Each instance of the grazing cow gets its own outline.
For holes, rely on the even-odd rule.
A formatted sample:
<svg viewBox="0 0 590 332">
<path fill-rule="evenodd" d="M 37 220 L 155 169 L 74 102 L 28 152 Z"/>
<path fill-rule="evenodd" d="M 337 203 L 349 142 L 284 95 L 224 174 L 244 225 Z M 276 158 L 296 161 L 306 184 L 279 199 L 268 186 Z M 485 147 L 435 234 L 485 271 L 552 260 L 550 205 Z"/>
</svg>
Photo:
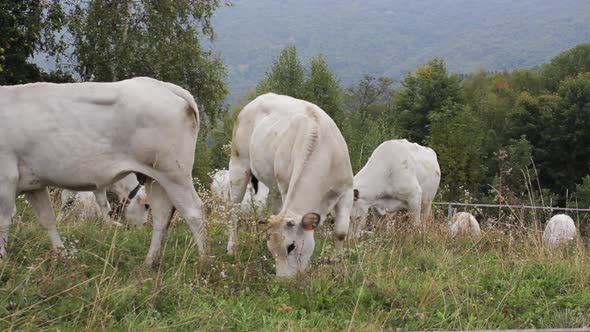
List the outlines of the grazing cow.
<svg viewBox="0 0 590 332">
<path fill-rule="evenodd" d="M 308 265 L 315 246 L 314 230 L 334 208 L 336 251 L 341 252 L 348 229 L 353 197 L 353 175 L 346 142 L 332 119 L 322 110 L 312 103 L 286 96 L 269 93 L 258 97 L 243 108 L 237 119 L 234 128 L 229 169 L 231 182 L 231 198 L 234 203 L 241 202 L 249 182 L 255 189 L 259 180 L 270 188 L 271 203 L 274 215 L 270 216 L 267 245 L 275 260 L 277 276 L 292 276 L 305 270 Z M 231 255 L 237 242 L 237 220 L 232 218 L 228 251 Z"/>
<path fill-rule="evenodd" d="M 455 214 L 449 222 L 450 226 L 449 230 L 452 237 L 463 236 L 470 236 L 474 238 L 478 238 L 481 236 L 481 232 L 479 224 L 476 219 L 471 213 L 465 212 L 460 212 Z"/>
<path fill-rule="evenodd" d="M 118 199 L 118 203 L 125 207 L 125 220 L 127 224 L 131 226 L 140 227 L 147 223 L 148 213 L 147 195 L 144 186 L 140 184 L 134 174 L 129 174 L 119 181 L 115 182 L 107 188 L 107 191 L 115 193 Z M 62 220 L 66 216 L 66 212 L 76 211 L 82 214 L 78 216 L 84 219 L 99 218 L 117 225 L 122 225 L 112 219 L 109 215 L 112 211 L 109 202 L 107 201 L 105 210 L 101 209 L 94 194 L 90 196 L 85 192 L 76 192 L 64 189 L 61 194 L 61 209 L 56 221 Z M 106 193 L 99 194 L 106 196 Z"/>
<path fill-rule="evenodd" d="M 265 206 L 269 191 L 268 187 L 262 183 L 258 182 L 258 187 L 256 192 L 250 183 L 248 184 L 246 192 L 240 206 L 242 211 L 249 211 L 253 206 L 262 210 Z M 210 190 L 216 196 L 227 202 L 231 202 L 230 195 L 230 179 L 228 170 L 219 170 L 213 175 Z"/>
<path fill-rule="evenodd" d="M 134 172 L 139 176 L 151 179 L 146 185 L 154 223 L 151 245 L 145 263 L 154 266 L 159 262 L 161 247 L 174 207 L 183 215 L 193 234 L 200 254 L 204 254 L 205 224 L 201 201 L 194 188 L 191 173 L 199 124 L 198 106 L 189 92 L 175 85 L 144 77 L 140 77 L 113 83 L 82 83 L 62 84 L 40 83 L 0 87 L 0 256 L 5 256 L 11 214 L 18 194 L 23 193 L 32 206 L 40 222 L 47 231 L 54 250 L 59 252 L 65 248 L 57 232 L 55 218 L 46 187 L 50 185 L 76 191 L 90 191 L 101 194 L 111 184 Z M 105 204 L 106 198 L 97 200 L 100 206 Z"/>
<path fill-rule="evenodd" d="M 576 237 L 577 233 L 575 224 L 571 217 L 567 215 L 563 214 L 557 214 L 550 219 L 545 228 L 543 235 L 543 241 L 547 244 L 551 246 L 555 246 L 561 243 L 566 242 L 572 240 Z"/>
<path fill-rule="evenodd" d="M 430 216 L 431 205 L 438 188 L 441 174 L 436 154 L 432 149 L 402 139 L 383 142 L 374 151 L 364 167 L 354 176 L 354 197 L 353 216 L 356 224 L 356 234 L 360 236 L 360 231 L 364 228 L 369 208 L 374 208 L 382 215 L 388 212 L 394 212 L 406 208 L 412 216 L 414 225 L 420 224 L 422 220 L 426 220 Z"/>
<path fill-rule="evenodd" d="M 64 219 L 66 215 L 66 208 L 68 211 L 67 215 L 74 214 L 81 220 L 88 220 L 90 219 L 103 218 L 101 208 L 97 202 L 93 192 L 87 191 L 74 192 L 76 191 L 63 190 L 61 194 L 61 201 L 62 205 L 61 210 L 56 219 L 60 221 Z"/>
</svg>

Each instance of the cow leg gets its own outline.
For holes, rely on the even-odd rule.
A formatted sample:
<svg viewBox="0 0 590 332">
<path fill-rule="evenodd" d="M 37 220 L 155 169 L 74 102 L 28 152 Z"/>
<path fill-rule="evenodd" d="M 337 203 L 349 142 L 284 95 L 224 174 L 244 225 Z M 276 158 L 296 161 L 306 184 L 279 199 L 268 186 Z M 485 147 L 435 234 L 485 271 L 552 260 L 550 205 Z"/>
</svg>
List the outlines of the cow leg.
<svg viewBox="0 0 590 332">
<path fill-rule="evenodd" d="M 353 199 L 353 190 L 348 190 L 338 201 L 334 208 L 334 217 L 335 223 L 334 228 L 335 238 L 335 249 L 337 254 L 343 253 L 343 248 L 344 242 L 348 233 L 349 228 L 350 224 L 350 214 L 352 209 Z"/>
<path fill-rule="evenodd" d="M 37 190 L 28 192 L 24 195 L 31 205 L 40 223 L 46 230 L 52 244 L 53 250 L 57 253 L 64 251 L 64 245 L 59 236 L 56 226 L 56 221 L 52 205 L 51 204 L 50 197 L 47 188 Z"/>
<path fill-rule="evenodd" d="M 67 215 L 69 211 L 70 206 L 73 202 L 75 197 L 75 193 L 72 191 L 68 191 L 70 190 L 63 189 L 60 196 L 60 206 L 57 218 L 56 217 L 57 222 L 61 222 Z"/>
<path fill-rule="evenodd" d="M 431 213 L 431 202 L 423 202 L 423 205 L 421 211 L 421 220 L 426 222 L 429 218 Z"/>
<path fill-rule="evenodd" d="M 16 195 L 16 180 L 10 181 L 0 179 L 0 259 L 6 256 L 7 252 L 6 248 L 7 248 L 9 228 L 11 223 L 12 215 L 15 207 Z"/>
<path fill-rule="evenodd" d="M 16 161 L 10 158 L 7 158 L 0 155 L 0 259 L 6 256 L 7 252 L 7 247 L 9 228 L 11 223 L 13 211 L 14 211 L 16 206 L 17 186 L 19 175 Z"/>
<path fill-rule="evenodd" d="M 421 221 L 421 192 L 417 192 L 409 198 L 408 203 L 408 209 L 410 213 L 413 223 L 413 225 L 420 225 Z"/>
<path fill-rule="evenodd" d="M 194 237 L 198 250 L 200 256 L 205 257 L 209 253 L 205 246 L 206 238 L 206 224 L 203 209 L 204 209 L 204 205 L 192 184 L 192 177 L 191 181 L 187 181 L 186 184 L 166 183 L 162 185 L 168 196 L 168 198 L 183 217 L 185 221 L 188 225 Z"/>
<path fill-rule="evenodd" d="M 157 268 L 161 262 L 162 246 L 164 240 L 167 234 L 168 227 L 173 214 L 173 206 L 168 197 L 163 187 L 158 182 L 151 182 L 153 183 L 145 185 L 148 190 L 148 199 L 152 211 L 153 221 L 153 230 L 151 243 L 145 262 L 145 264 L 153 268 Z"/>
<path fill-rule="evenodd" d="M 229 232 L 227 250 L 228 255 L 234 255 L 239 242 L 238 237 L 238 217 L 237 212 L 240 209 L 237 205 L 241 203 L 245 195 L 247 188 L 247 186 L 251 178 L 251 172 L 247 160 L 240 160 L 232 158 L 230 161 L 229 169 L 230 183 L 230 196 L 231 202 L 235 205 L 230 214 Z"/>
<path fill-rule="evenodd" d="M 118 226 L 122 226 L 122 224 L 114 220 L 110 217 L 110 214 L 111 208 L 107 198 L 106 192 L 105 190 L 101 190 L 99 191 L 95 191 L 93 192 L 96 199 L 96 201 L 98 205 L 99 206 L 100 216 L 104 222 Z"/>
</svg>

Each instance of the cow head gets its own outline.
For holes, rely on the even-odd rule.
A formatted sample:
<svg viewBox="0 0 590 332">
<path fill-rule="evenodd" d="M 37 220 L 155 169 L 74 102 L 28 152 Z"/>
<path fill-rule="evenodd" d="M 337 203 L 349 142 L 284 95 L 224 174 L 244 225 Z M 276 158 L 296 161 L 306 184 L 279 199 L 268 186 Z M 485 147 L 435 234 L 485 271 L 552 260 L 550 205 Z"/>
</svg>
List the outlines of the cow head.
<svg viewBox="0 0 590 332">
<path fill-rule="evenodd" d="M 144 186 L 140 186 L 134 197 L 132 197 L 125 211 L 125 218 L 127 225 L 135 227 L 141 227 L 147 223 L 149 206 L 147 203 L 147 194 L 145 190 Z"/>
<path fill-rule="evenodd" d="M 310 212 L 301 217 L 285 215 L 276 215 L 270 217 L 270 223 L 268 233 L 267 246 L 275 260 L 276 270 L 277 276 L 284 277 L 290 277 L 295 275 L 299 272 L 303 272 L 308 266 L 315 246 L 314 235 L 314 231 L 320 222 L 320 214 Z"/>
</svg>

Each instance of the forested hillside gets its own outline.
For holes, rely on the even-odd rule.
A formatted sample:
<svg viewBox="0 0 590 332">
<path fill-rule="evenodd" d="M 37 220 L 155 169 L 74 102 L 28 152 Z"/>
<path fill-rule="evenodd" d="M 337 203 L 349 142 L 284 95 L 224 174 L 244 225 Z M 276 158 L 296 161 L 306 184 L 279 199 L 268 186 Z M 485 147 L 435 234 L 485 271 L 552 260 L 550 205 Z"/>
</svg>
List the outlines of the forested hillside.
<svg viewBox="0 0 590 332">
<path fill-rule="evenodd" d="M 255 96 L 269 91 L 294 96 L 317 104 L 335 119 L 347 142 L 354 171 L 360 170 L 373 150 L 386 139 L 403 138 L 430 146 L 437 152 L 442 171 L 440 199 L 590 206 L 590 78 L 590 44 L 577 41 L 590 41 L 590 2 L 577 0 L 553 1 L 430 1 L 410 2 L 374 0 L 362 1 L 260 0 L 234 1 L 234 7 L 223 7 L 218 0 L 169 2 L 132 1 L 111 6 L 100 1 L 82 2 L 74 7 L 63 1 L 23 3 L 15 0 L 0 5 L 0 30 L 6 37 L 0 41 L 0 85 L 42 81 L 114 81 L 144 75 L 179 84 L 194 94 L 204 115 L 198 144 L 193 175 L 206 185 L 210 182 L 209 173 L 218 168 L 227 168 L 234 114 Z M 47 72 L 28 61 L 34 52 L 60 55 L 55 59 L 64 71 Z M 241 87 L 245 98 L 226 106 L 227 91 Z M 207 46 L 217 35 L 218 54 L 208 52 Z M 63 29 L 71 38 L 57 38 Z"/>
<path fill-rule="evenodd" d="M 481 70 L 464 75 L 450 73 L 444 58 L 433 58 L 400 79 L 401 87 L 396 87 L 392 78 L 367 75 L 348 87 L 338 84 L 337 76 L 329 67 L 330 59 L 321 55 L 314 56 L 308 61 L 301 58 L 296 47 L 291 45 L 282 50 L 247 99 L 268 92 L 283 94 L 311 101 L 327 112 L 337 123 L 347 142 L 354 172 L 358 172 L 378 145 L 384 141 L 396 138 L 404 138 L 429 146 L 436 151 L 442 172 L 438 199 L 519 204 L 566 205 L 590 207 L 590 156 L 588 134 L 590 128 L 590 43 L 584 43 L 562 52 L 537 68 L 492 73 Z M 205 169 L 226 167 L 229 155 L 220 148 L 231 141 L 232 113 L 226 113 L 223 120 L 211 133 L 214 144 L 208 151 L 212 157 Z M 196 165 L 205 163 L 203 150 Z M 194 175 L 207 181 L 202 172 L 197 170 Z M 241 105 L 234 105 L 234 110 L 238 111 Z"/>
<path fill-rule="evenodd" d="M 431 0 L 413 1 L 391 0 L 233 0 L 233 7 L 221 7 L 212 19 L 217 37 L 215 48 L 220 52 L 227 67 L 230 92 L 234 100 L 255 86 L 264 74 L 275 55 L 289 43 L 294 43 L 305 61 L 316 53 L 323 53 L 329 60 L 331 67 L 344 85 L 356 82 L 365 74 L 398 78 L 434 57 L 441 57 L 446 60 L 451 72 L 469 73 L 479 68 L 495 71 L 536 66 L 546 62 L 561 51 L 582 42 L 590 41 L 590 2 L 585 0 L 522 0 L 518 1 L 506 0 Z"/>
</svg>

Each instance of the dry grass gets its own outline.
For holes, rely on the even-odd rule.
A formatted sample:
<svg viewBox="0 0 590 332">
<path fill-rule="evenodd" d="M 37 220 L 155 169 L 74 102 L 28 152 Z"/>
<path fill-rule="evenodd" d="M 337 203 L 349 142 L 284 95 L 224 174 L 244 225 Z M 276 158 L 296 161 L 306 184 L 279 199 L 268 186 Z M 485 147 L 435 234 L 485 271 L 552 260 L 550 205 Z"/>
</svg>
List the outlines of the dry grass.
<svg viewBox="0 0 590 332">
<path fill-rule="evenodd" d="M 221 209 L 210 213 L 209 230 L 214 257 L 208 264 L 200 263 L 188 227 L 176 222 L 171 228 L 164 252 L 165 261 L 159 271 L 147 270 L 142 263 L 148 248 L 151 233 L 149 228 L 126 230 L 95 223 L 64 222 L 59 227 L 67 247 L 79 249 L 71 258 L 52 257 L 48 237 L 26 208 L 21 207 L 21 217 L 11 229 L 9 256 L 0 266 L 0 330 L 66 329 L 203 330 L 308 330 L 477 329 L 590 326 L 590 261 L 588 249 L 581 240 L 557 250 L 549 250 L 542 245 L 539 232 L 514 229 L 509 231 L 496 227 L 484 230 L 484 236 L 478 241 L 448 238 L 446 222 L 435 222 L 420 228 L 407 227 L 401 220 L 393 227 L 387 227 L 385 222 L 376 222 L 371 234 L 357 240 L 351 240 L 343 257 L 333 257 L 333 240 L 328 226 L 319 232 L 313 263 L 308 273 L 290 281 L 275 280 L 273 264 L 265 248 L 265 226 L 249 215 L 242 219 L 239 253 L 234 258 L 225 255 L 227 214 Z"/>
</svg>

